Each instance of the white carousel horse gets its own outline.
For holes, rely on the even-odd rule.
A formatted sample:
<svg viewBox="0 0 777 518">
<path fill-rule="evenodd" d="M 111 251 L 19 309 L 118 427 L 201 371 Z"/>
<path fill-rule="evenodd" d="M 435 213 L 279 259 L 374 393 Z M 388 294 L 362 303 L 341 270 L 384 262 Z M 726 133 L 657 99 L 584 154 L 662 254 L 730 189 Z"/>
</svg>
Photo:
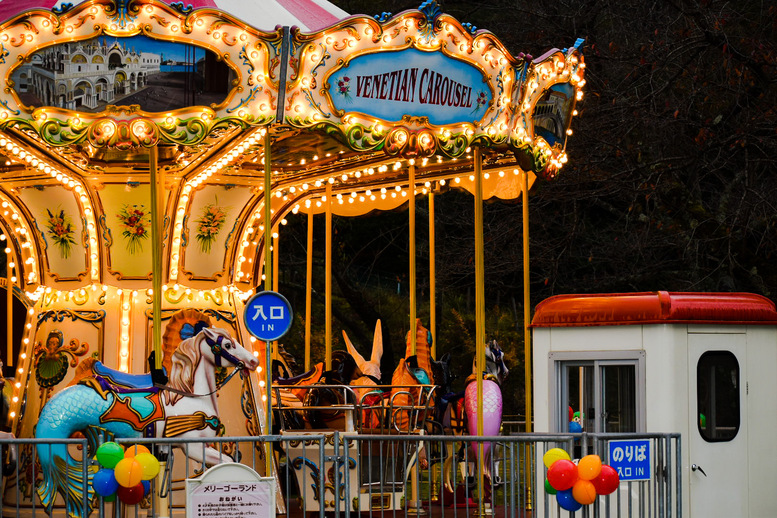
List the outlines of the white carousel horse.
<svg viewBox="0 0 777 518">
<path fill-rule="evenodd" d="M 56 394 L 43 408 L 36 429 L 36 437 L 46 439 L 64 439 L 82 430 L 93 447 L 97 435 L 104 430 L 118 438 L 161 437 L 193 438 L 198 437 L 215 437 L 222 426 L 219 419 L 215 368 L 224 362 L 243 372 L 257 369 L 258 359 L 222 329 L 207 327 L 181 342 L 173 354 L 168 386 L 154 386 L 150 374 L 132 375 L 110 369 L 95 361 L 81 363 L 73 385 Z M 66 496 L 69 516 L 80 516 L 83 508 L 79 490 L 83 487 L 81 466 L 68 453 L 66 444 L 37 445 L 44 480 L 38 484 L 37 491 L 45 508 L 51 510 L 57 491 Z M 212 447 L 186 449 L 190 458 L 209 466 L 233 459 Z M 92 486 L 88 483 L 89 503 L 94 496 Z M 97 467 L 90 465 L 88 475 L 90 480 Z"/>
</svg>

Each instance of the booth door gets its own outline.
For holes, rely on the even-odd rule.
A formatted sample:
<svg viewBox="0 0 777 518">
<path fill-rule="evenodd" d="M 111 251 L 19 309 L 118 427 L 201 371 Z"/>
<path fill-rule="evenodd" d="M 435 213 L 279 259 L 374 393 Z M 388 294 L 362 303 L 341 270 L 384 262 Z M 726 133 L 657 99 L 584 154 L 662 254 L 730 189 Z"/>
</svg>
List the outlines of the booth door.
<svg viewBox="0 0 777 518">
<path fill-rule="evenodd" d="M 688 473 L 690 484 L 690 516 L 719 517 L 748 516 L 747 403 L 745 361 L 746 334 L 720 334 L 704 333 L 688 335 L 691 426 L 689 436 L 690 469 Z"/>
</svg>

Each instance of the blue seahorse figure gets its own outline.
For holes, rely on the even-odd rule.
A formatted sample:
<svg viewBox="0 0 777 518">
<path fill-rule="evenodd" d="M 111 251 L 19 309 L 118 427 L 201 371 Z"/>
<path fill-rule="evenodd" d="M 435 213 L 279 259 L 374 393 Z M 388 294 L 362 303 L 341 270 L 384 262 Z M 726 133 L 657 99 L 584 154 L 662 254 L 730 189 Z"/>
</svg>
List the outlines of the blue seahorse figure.
<svg viewBox="0 0 777 518">
<path fill-rule="evenodd" d="M 136 438 L 143 434 L 126 422 L 104 420 L 116 402 L 139 410 L 143 413 L 153 412 L 153 403 L 147 398 L 151 392 L 137 392 L 130 394 L 119 395 L 108 392 L 102 396 L 90 386 L 78 384 L 67 388 L 55 395 L 43 408 L 36 429 L 36 437 L 50 439 L 66 439 L 78 431 L 83 431 L 89 441 L 88 452 L 94 452 L 97 446 L 97 438 L 102 432 L 121 438 Z M 37 491 L 43 505 L 49 513 L 52 509 L 58 491 L 65 499 L 68 516 L 73 518 L 86 516 L 92 512 L 92 501 L 95 495 L 91 482 L 92 477 L 99 467 L 89 464 L 84 481 L 83 465 L 69 454 L 67 444 L 38 444 L 37 449 L 44 479 L 38 484 Z M 149 376 L 141 375 L 137 378 L 148 378 L 147 387 L 153 386 Z"/>
</svg>

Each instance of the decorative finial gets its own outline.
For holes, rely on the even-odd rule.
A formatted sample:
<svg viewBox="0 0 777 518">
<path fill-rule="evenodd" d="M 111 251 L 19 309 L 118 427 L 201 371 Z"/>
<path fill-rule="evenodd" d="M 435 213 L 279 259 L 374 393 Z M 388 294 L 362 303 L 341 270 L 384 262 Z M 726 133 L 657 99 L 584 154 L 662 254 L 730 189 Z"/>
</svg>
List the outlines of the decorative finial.
<svg viewBox="0 0 777 518">
<path fill-rule="evenodd" d="M 188 14 L 192 12 L 194 7 L 190 4 L 186 5 L 181 1 L 178 2 L 174 2 L 169 4 L 170 6 L 178 11 L 182 14 Z"/>
<path fill-rule="evenodd" d="M 385 23 L 387 21 L 392 17 L 392 13 L 390 12 L 383 12 L 379 15 L 375 15 L 374 17 L 377 21 L 381 23 Z"/>
<path fill-rule="evenodd" d="M 419 11 L 421 11 L 432 24 L 433 24 L 438 17 L 443 13 L 435 0 L 427 0 L 419 6 Z"/>
<path fill-rule="evenodd" d="M 70 2 L 66 2 L 68 3 L 62 3 L 59 7 L 55 6 L 52 8 L 52 12 L 59 15 L 63 14 L 68 11 L 74 7 L 74 4 Z"/>
</svg>

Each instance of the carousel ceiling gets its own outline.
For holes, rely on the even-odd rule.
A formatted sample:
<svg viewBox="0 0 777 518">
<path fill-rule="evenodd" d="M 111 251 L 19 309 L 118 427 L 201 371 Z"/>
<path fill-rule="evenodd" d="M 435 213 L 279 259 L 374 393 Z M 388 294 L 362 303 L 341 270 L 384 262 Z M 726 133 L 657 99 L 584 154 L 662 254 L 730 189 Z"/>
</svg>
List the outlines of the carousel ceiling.
<svg viewBox="0 0 777 518">
<path fill-rule="evenodd" d="M 27 10 L 26 2 L 0 2 L 0 74 L 6 84 L 0 95 L 0 193 L 4 214 L 2 228 L 20 265 L 20 279 L 29 294 L 48 284 L 147 283 L 151 273 L 148 237 L 151 149 L 155 150 L 166 190 L 165 212 L 166 282 L 236 284 L 249 289 L 261 277 L 262 243 L 260 234 L 265 160 L 270 161 L 274 229 L 290 213 L 323 211 L 347 216 L 397 208 L 409 197 L 444 188 L 474 189 L 474 148 L 481 149 L 484 197 L 511 199 L 521 196 L 520 171 L 553 176 L 567 160 L 564 150 L 576 101 L 583 97 L 584 65 L 578 42 L 563 51 L 555 49 L 538 58 L 511 55 L 491 32 L 478 31 L 440 12 L 434 1 L 392 17 L 351 17 L 322 1 L 241 3 L 242 11 L 228 14 L 219 2 L 194 2 L 192 7 L 149 0 L 90 0 L 69 8 Z M 280 25 L 268 31 L 255 28 L 270 18 Z"/>
</svg>

